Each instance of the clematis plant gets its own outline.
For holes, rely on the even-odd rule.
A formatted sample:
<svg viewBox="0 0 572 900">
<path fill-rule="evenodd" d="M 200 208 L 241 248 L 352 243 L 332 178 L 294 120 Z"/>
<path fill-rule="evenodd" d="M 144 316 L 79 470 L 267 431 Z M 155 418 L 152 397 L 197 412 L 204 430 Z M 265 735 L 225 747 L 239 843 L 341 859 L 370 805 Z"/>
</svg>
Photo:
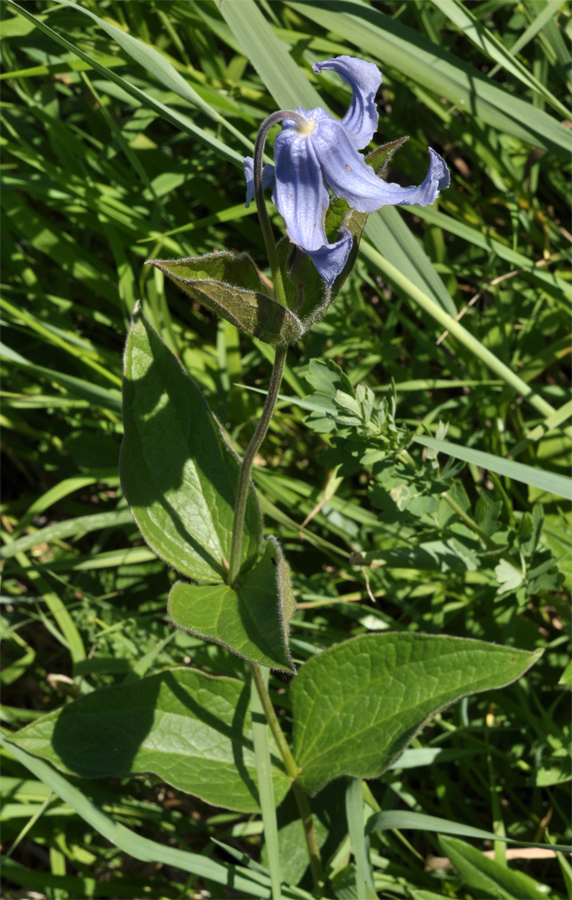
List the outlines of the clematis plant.
<svg viewBox="0 0 572 900">
<path fill-rule="evenodd" d="M 209 803 L 248 813 L 262 812 L 267 843 L 277 847 L 276 807 L 292 788 L 297 802 L 313 878 L 322 896 L 320 848 L 308 799 L 336 777 L 352 777 L 345 799 L 355 822 L 364 814 L 360 779 L 380 776 L 434 712 L 469 694 L 500 687 L 519 677 L 539 655 L 468 639 L 412 632 L 361 634 L 317 654 L 297 668 L 290 649 L 289 626 L 296 606 L 290 570 L 276 537 L 265 537 L 258 496 L 251 479 L 254 460 L 266 435 L 278 395 L 288 349 L 325 312 L 354 264 L 367 215 L 387 204 L 428 205 L 449 182 L 447 166 L 435 151 L 430 151 L 430 169 L 421 186 L 404 188 L 381 179 L 388 160 L 405 138 L 362 156 L 378 125 L 375 95 L 382 78 L 374 64 L 344 56 L 314 65 L 314 71 L 333 70 L 353 89 L 352 102 L 341 121 L 322 110 L 282 110 L 268 117 L 259 130 L 253 159 L 246 159 L 247 201 L 255 197 L 272 276 L 272 287 L 247 254 L 213 253 L 196 259 L 150 261 L 190 296 L 244 331 L 276 346 L 271 382 L 255 432 L 241 459 L 195 383 L 136 306 L 127 341 L 123 393 L 124 438 L 120 464 L 122 487 L 140 531 L 153 552 L 181 575 L 169 594 L 168 609 L 172 624 L 197 637 L 221 645 L 249 662 L 252 689 L 249 709 L 248 688 L 240 679 L 214 677 L 192 667 L 179 668 L 90 693 L 13 738 L 34 751 L 52 728 L 51 759 L 60 752 L 64 766 L 80 775 L 96 741 L 105 741 L 97 755 L 97 773 L 120 775 L 146 770 Z M 362 386 L 355 389 L 336 364 L 313 360 L 308 379 L 316 388 L 320 418 L 314 429 L 324 433 L 332 421 L 371 437 L 373 460 L 403 451 L 407 442 L 388 407 L 376 407 L 374 395 Z M 291 677 L 292 737 L 285 736 L 273 706 L 263 672 L 271 668 Z M 276 246 L 263 193 L 269 187 L 288 234 Z M 275 167 L 263 167 L 263 148 L 270 128 L 280 121 L 283 127 L 275 143 Z M 282 896 L 275 854 L 271 870 L 273 898 Z M 368 896 L 358 876 L 357 896 Z"/>
</svg>

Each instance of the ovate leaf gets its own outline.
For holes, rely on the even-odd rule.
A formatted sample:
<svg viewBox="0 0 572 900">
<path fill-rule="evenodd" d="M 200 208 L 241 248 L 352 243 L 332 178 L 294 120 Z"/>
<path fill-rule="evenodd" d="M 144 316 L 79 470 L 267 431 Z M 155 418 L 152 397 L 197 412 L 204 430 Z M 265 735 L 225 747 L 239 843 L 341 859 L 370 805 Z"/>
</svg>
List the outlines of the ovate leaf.
<svg viewBox="0 0 572 900">
<path fill-rule="evenodd" d="M 269 344 L 288 344 L 296 341 L 302 335 L 302 327 L 296 315 L 271 297 L 266 287 L 261 281 L 254 264 L 247 254 L 234 255 L 230 253 L 222 252 L 206 255 L 202 257 L 177 260 L 151 260 L 147 262 L 161 271 L 187 295 L 242 330 Z"/>
<path fill-rule="evenodd" d="M 223 582 L 230 554 L 233 518 L 239 473 L 239 461 L 209 409 L 201 392 L 144 317 L 137 305 L 126 345 L 123 393 L 123 412 L 125 432 L 120 463 L 122 485 L 135 519 L 147 543 L 156 554 L 185 575 L 203 583 Z M 262 537 L 262 521 L 253 487 L 248 496 L 242 556 L 242 570 L 248 570 L 258 558 Z"/>
<path fill-rule="evenodd" d="M 402 633 L 359 636 L 327 650 L 305 663 L 292 685 L 294 732 L 294 755 L 301 768 L 301 782 L 307 791 L 314 793 L 334 778 L 344 774 L 362 778 L 378 776 L 388 767 L 425 723 L 431 715 L 464 696 L 501 687 L 520 677 L 542 654 L 538 651 L 531 653 L 477 641 L 453 637 Z"/>
<path fill-rule="evenodd" d="M 62 770 L 86 778 L 121 776 L 149 772 L 178 789 L 196 795 L 207 803 L 244 812 L 259 812 L 255 762 L 251 731 L 248 684 L 226 677 L 214 677 L 190 669 L 178 668 L 134 682 L 97 690 L 38 720 L 10 737 L 21 749 L 48 760 Z M 291 785 L 272 744 L 274 794 L 279 804 Z"/>
<path fill-rule="evenodd" d="M 294 604 L 289 569 L 276 539 L 268 538 L 261 560 L 234 588 L 224 585 L 203 585 L 176 583 L 170 593 L 168 610 L 174 625 L 200 637 L 220 644 L 250 661 L 274 668 L 292 672 L 294 670 L 288 646 L 288 623 L 294 608 Z"/>
</svg>

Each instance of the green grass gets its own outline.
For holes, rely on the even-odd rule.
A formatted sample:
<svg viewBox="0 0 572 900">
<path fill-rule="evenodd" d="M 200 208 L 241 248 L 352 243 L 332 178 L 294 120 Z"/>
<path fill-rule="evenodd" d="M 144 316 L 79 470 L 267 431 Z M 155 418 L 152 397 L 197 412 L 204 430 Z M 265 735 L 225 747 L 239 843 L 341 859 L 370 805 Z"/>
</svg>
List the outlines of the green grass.
<svg viewBox="0 0 572 900">
<path fill-rule="evenodd" d="M 452 186 L 431 209 L 386 209 L 370 217 L 356 270 L 325 318 L 289 354 L 281 401 L 254 474 L 268 531 L 279 536 L 293 570 L 297 601 L 290 646 L 298 661 L 358 633 L 388 629 L 472 637 L 546 653 L 526 677 L 507 689 L 468 700 L 434 718 L 400 762 L 364 787 L 367 812 L 425 814 L 522 842 L 570 844 L 567 701 L 559 680 L 569 660 L 570 504 L 544 487 L 570 475 L 569 128 L 561 123 L 569 103 L 570 8 L 561 2 L 312 2 L 212 2 L 85 0 L 81 11 L 69 4 L 26 2 L 19 11 L 11 0 L 2 9 L 2 352 L 3 722 L 6 734 L 92 690 L 188 663 L 209 673 L 247 677 L 247 665 L 222 649 L 170 628 L 165 603 L 174 575 L 142 542 L 119 485 L 122 353 L 135 300 L 202 389 L 239 450 L 245 449 L 259 413 L 274 351 L 193 305 L 144 260 L 198 255 L 220 249 L 247 250 L 264 269 L 264 247 L 253 208 L 245 210 L 241 157 L 252 150 L 261 120 L 280 106 L 319 104 L 342 116 L 350 94 L 338 78 L 314 76 L 312 62 L 345 53 L 373 59 L 383 71 L 378 144 L 411 135 L 392 163 L 391 180 L 419 184 L 426 172 L 428 145 L 442 152 L 452 169 Z M 261 820 L 210 807 L 147 776 L 86 782 L 69 777 L 7 744 L 2 751 L 4 897 L 32 889 L 56 900 L 96 897 L 191 897 L 206 889 L 215 897 L 270 896 Z M 416 473 L 407 483 L 424 497 L 427 473 L 461 510 L 436 525 L 419 506 L 400 508 L 381 497 L 375 466 L 353 464 L 339 426 L 324 434 L 308 428 L 309 367 L 313 359 L 336 361 L 354 385 L 367 384 L 377 398 L 396 396 L 398 425 L 441 440 L 440 421 L 470 462 L 425 464 L 421 442 L 408 445 Z M 483 898 L 459 852 L 455 868 L 426 871 L 427 857 L 447 855 L 433 831 L 412 825 L 375 830 L 369 837 L 374 888 L 380 897 Z M 311 801 L 332 882 L 325 895 L 341 897 L 359 822 L 354 785 L 338 779 Z M 467 837 L 478 850 L 493 848 L 506 876 L 503 896 L 528 898 L 514 871 L 549 886 L 549 897 L 569 894 L 571 866 L 564 855 L 504 865 L 504 845 Z M 283 883 L 311 890 L 306 861 L 289 799 L 278 809 Z M 439 553 L 427 569 L 409 549 L 454 537 L 476 555 L 478 565 L 451 569 Z M 287 679 L 271 674 L 269 691 L 289 732 Z M 507 459 L 535 469 L 532 483 L 507 476 Z M 479 453 L 506 458 L 498 474 L 479 465 Z M 480 545 L 466 518 L 487 534 L 502 554 Z M 345 818 L 346 789 L 353 818 L 350 838 Z M 410 478 L 399 462 L 390 477 Z"/>
</svg>

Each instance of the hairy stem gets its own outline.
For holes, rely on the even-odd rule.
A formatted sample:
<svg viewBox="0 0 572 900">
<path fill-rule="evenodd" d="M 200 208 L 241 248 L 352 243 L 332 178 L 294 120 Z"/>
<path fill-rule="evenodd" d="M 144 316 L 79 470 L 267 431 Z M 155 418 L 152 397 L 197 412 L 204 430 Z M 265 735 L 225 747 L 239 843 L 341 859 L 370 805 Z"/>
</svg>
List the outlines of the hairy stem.
<svg viewBox="0 0 572 900">
<path fill-rule="evenodd" d="M 230 562 L 227 583 L 233 585 L 240 572 L 244 522 L 251 474 L 254 458 L 266 435 L 273 412 L 283 373 L 287 351 L 286 345 L 278 345 L 270 384 L 263 410 L 254 435 L 244 455 L 239 480 L 233 525 Z M 263 194 L 263 157 L 265 140 L 271 127 L 284 119 L 291 119 L 304 123 L 303 117 L 294 110 L 283 110 L 271 114 L 261 125 L 256 140 L 253 163 L 254 190 L 258 213 L 273 278 L 275 298 L 286 307 L 286 298 L 275 244 Z"/>
<path fill-rule="evenodd" d="M 316 885 L 322 876 L 322 863 L 311 811 L 307 794 L 297 780 L 300 771 L 280 726 L 261 673 L 260 668 L 256 663 L 250 663 L 251 672 L 270 728 L 276 741 L 283 760 L 287 774 L 292 780 L 292 786 L 303 826 L 305 835 L 313 880 Z"/>
<path fill-rule="evenodd" d="M 227 583 L 232 586 L 237 578 L 240 570 L 243 538 L 243 529 L 251 475 L 254 459 L 266 435 L 274 409 L 281 382 L 288 348 L 284 345 L 277 345 L 275 359 L 269 388 L 261 415 L 254 434 L 244 455 L 240 472 L 234 516 L 229 569 Z"/>
</svg>

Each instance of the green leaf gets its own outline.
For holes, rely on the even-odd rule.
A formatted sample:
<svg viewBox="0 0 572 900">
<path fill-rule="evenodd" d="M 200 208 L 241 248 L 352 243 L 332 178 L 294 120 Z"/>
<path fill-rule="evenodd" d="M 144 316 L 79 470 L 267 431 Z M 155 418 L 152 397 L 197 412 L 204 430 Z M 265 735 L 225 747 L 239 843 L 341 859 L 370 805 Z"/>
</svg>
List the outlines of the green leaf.
<svg viewBox="0 0 572 900">
<path fill-rule="evenodd" d="M 307 791 L 314 793 L 334 778 L 344 774 L 363 778 L 379 776 L 387 768 L 433 714 L 464 696 L 501 687 L 520 677 L 541 655 L 462 638 L 403 633 L 379 635 L 361 635 L 327 650 L 305 663 L 292 685 L 294 755 L 301 768 L 301 782 Z"/>
<path fill-rule="evenodd" d="M 313 387 L 315 392 L 322 393 L 331 398 L 335 398 L 339 390 L 351 395 L 352 389 L 351 381 L 339 366 L 331 360 L 315 359 L 311 359 L 308 370 L 305 376 L 305 380 Z"/>
<path fill-rule="evenodd" d="M 562 674 L 558 682 L 558 684 L 564 687 L 572 688 L 572 660 L 567 665 Z"/>
<path fill-rule="evenodd" d="M 288 646 L 288 622 L 294 610 L 294 604 L 289 569 L 277 541 L 271 537 L 267 542 L 261 559 L 234 588 L 224 585 L 203 586 L 178 582 L 172 589 L 169 597 L 168 610 L 174 625 L 200 637 L 220 644 L 250 661 L 292 673 L 294 669 Z"/>
<path fill-rule="evenodd" d="M 270 344 L 297 342 L 302 333 L 302 326 L 296 315 L 269 296 L 268 290 L 262 282 L 252 261 L 247 254 L 234 255 L 226 252 L 206 254 L 202 257 L 177 260 L 149 260 L 147 264 L 152 265 L 161 271 L 187 295 L 242 330 L 255 337 Z"/>
<path fill-rule="evenodd" d="M 178 789 L 195 795 L 209 803 L 245 812 L 259 812 L 255 761 L 250 723 L 248 686 L 235 679 L 211 676 L 190 669 L 178 668 L 133 682 L 97 690 L 38 720 L 10 737 L 21 749 L 48 760 L 63 771 L 90 778 L 129 775 L 148 771 Z M 273 774 L 276 802 L 280 803 L 291 785 L 275 755 L 273 759 Z"/>
<path fill-rule="evenodd" d="M 572 500 L 572 479 L 555 473 L 536 468 L 485 452 L 423 435 L 416 435 L 412 438 L 417 443 L 466 462 L 471 463 L 517 481 L 537 487 L 544 491 Z"/>
<path fill-rule="evenodd" d="M 440 842 L 443 852 L 451 861 L 469 888 L 476 892 L 479 898 L 495 900 L 540 900 L 547 897 L 550 892 L 547 886 L 539 883 L 523 873 L 512 869 L 484 856 L 480 851 L 463 841 L 453 838 L 441 838 Z"/>
<path fill-rule="evenodd" d="M 135 519 L 147 543 L 156 554 L 186 576 L 203 583 L 221 583 L 224 579 L 230 554 L 233 518 L 239 473 L 239 461 L 209 409 L 201 392 L 141 313 L 137 305 L 126 345 L 123 412 L 125 432 L 120 461 L 122 485 Z M 258 558 L 262 536 L 262 523 L 255 493 L 251 487 L 247 504 L 242 559 L 242 570 L 250 568 Z"/>
<path fill-rule="evenodd" d="M 524 573 L 518 569 L 505 559 L 501 559 L 497 566 L 494 568 L 495 575 L 500 586 L 497 591 L 499 595 L 507 592 L 514 591 L 523 583 L 524 577 Z"/>
<path fill-rule="evenodd" d="M 240 7 L 233 3 L 220 4 L 219 10 L 242 47 L 245 55 L 256 69 L 269 93 L 281 109 L 296 108 L 301 105 L 306 109 L 324 105 L 321 98 L 292 57 L 286 44 L 278 38 L 257 4 L 254 0 L 241 0 Z"/>
<path fill-rule="evenodd" d="M 422 571 L 459 572 L 476 571 L 479 566 L 478 558 L 475 553 L 460 540 L 454 537 L 444 540 L 431 541 L 383 550 L 369 551 L 359 556 L 359 561 L 366 564 L 383 565 L 394 568 L 404 568 L 417 569 Z M 403 489 L 407 492 L 407 487 L 401 484 L 397 490 Z M 375 501 L 376 494 L 372 491 L 372 495 Z M 395 492 L 391 493 L 395 497 Z"/>
<path fill-rule="evenodd" d="M 250 871 L 245 868 L 217 862 L 202 854 L 197 854 L 151 840 L 132 831 L 106 814 L 88 798 L 84 792 L 73 785 L 46 763 L 21 749 L 14 742 L 8 743 L 0 733 L 0 745 L 47 786 L 51 789 L 86 821 L 94 830 L 119 849 L 135 859 L 156 864 L 158 862 L 204 878 L 213 880 L 245 894 L 263 898 L 268 896 L 270 881 L 263 873 Z"/>
</svg>

